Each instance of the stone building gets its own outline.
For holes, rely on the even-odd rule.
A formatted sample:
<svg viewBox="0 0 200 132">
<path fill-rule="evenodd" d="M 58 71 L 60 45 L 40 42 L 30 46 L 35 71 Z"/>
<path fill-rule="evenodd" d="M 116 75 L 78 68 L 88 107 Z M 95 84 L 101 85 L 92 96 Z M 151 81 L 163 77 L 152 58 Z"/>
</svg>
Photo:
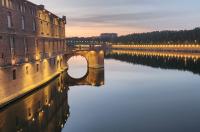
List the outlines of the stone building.
<svg viewBox="0 0 200 132">
<path fill-rule="evenodd" d="M 64 16 L 60 18 L 52 13 L 45 9 L 43 5 L 37 5 L 25 0 L 0 0 L 0 66 L 14 65 L 17 64 L 46 58 L 53 57 L 57 55 L 62 53 L 66 49 L 64 44 L 65 42 L 64 37 L 65 39 L 65 31 L 66 17 Z"/>
<path fill-rule="evenodd" d="M 65 43 L 65 31 L 66 17 L 64 16 L 61 18 L 52 13 L 45 9 L 43 5 L 37 5 L 28 1 L 24 0 L 0 0 L 0 85 L 0 107 L 4 106 L 8 103 L 22 96 L 23 96 L 41 86 L 56 77 L 66 69 L 67 69 L 67 63 L 65 58 L 67 49 Z"/>
</svg>

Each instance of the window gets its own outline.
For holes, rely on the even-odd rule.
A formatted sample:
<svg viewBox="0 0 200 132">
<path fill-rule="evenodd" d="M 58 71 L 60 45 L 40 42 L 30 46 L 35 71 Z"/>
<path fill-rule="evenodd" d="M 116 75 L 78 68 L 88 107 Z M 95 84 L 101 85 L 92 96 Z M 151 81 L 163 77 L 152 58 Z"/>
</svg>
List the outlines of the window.
<svg viewBox="0 0 200 132">
<path fill-rule="evenodd" d="M 30 118 L 31 114 L 31 110 L 32 109 L 28 108 L 28 115 Z"/>
<path fill-rule="evenodd" d="M 2 53 L 1 56 L 2 60 L 4 57 L 4 53 Z"/>
<path fill-rule="evenodd" d="M 26 7 L 27 6 L 23 5 L 23 10 L 24 14 L 26 11 Z"/>
<path fill-rule="evenodd" d="M 26 29 L 25 28 L 25 19 L 23 15 L 21 18 L 22 26 L 22 30 Z"/>
<path fill-rule="evenodd" d="M 28 66 L 26 66 L 26 74 L 28 74 L 29 73 L 28 68 Z"/>
<path fill-rule="evenodd" d="M 10 7 L 9 6 L 8 0 L 4 0 L 6 1 L 4 2 L 6 6 L 6 7 Z"/>
<path fill-rule="evenodd" d="M 23 12 L 23 7 L 24 6 L 20 5 L 20 11 Z"/>
<path fill-rule="evenodd" d="M 15 51 L 15 43 L 13 35 L 12 37 L 11 35 L 9 39 L 10 45 L 10 50 L 12 57 L 14 57 Z"/>
<path fill-rule="evenodd" d="M 37 21 L 33 20 L 33 31 L 36 31 L 36 22 Z"/>
<path fill-rule="evenodd" d="M 35 9 L 34 8 L 30 8 L 31 15 L 35 15 Z"/>
<path fill-rule="evenodd" d="M 38 73 L 39 70 L 39 64 L 36 64 L 36 69 Z"/>
<path fill-rule="evenodd" d="M 4 0 L 1 0 L 2 7 L 3 6 L 5 6 L 5 4 Z"/>
<path fill-rule="evenodd" d="M 53 40 L 53 47 L 52 45 L 53 49 L 53 52 L 55 52 L 55 44 Z"/>
<path fill-rule="evenodd" d="M 41 30 L 41 34 L 43 34 L 43 22 L 41 20 L 40 25 L 41 28 L 39 29 Z"/>
<path fill-rule="evenodd" d="M 16 69 L 14 69 L 13 72 L 13 80 L 16 80 Z"/>
<path fill-rule="evenodd" d="M 26 56 L 28 52 L 28 45 L 26 41 L 27 41 L 25 37 L 24 40 L 24 52 Z"/>
<path fill-rule="evenodd" d="M 12 17 L 10 12 L 8 12 L 7 19 L 8 24 L 8 28 L 11 28 L 12 26 Z"/>
<path fill-rule="evenodd" d="M 13 8 L 12 1 L 13 0 L 8 0 L 8 4 L 9 8 Z"/>
</svg>

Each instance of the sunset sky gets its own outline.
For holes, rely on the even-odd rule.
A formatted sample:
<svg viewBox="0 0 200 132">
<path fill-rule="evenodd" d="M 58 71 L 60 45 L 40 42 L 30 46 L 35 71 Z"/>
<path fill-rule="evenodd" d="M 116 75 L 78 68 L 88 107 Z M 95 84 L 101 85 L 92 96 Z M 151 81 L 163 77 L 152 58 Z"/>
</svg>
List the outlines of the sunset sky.
<svg viewBox="0 0 200 132">
<path fill-rule="evenodd" d="M 56 14 L 60 16 L 66 15 L 67 19 L 66 34 L 67 37 L 78 36 L 97 36 L 103 32 L 115 32 L 121 35 L 133 33 L 160 30 L 168 30 L 191 29 L 200 26 L 200 0 L 29 0 L 37 4 L 44 4 L 47 9 Z"/>
</svg>

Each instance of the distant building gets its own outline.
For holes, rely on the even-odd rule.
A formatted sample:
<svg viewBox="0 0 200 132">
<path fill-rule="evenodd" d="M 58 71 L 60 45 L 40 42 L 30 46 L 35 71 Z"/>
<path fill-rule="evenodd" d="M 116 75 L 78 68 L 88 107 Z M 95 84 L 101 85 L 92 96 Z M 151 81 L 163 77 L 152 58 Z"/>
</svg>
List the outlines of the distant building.
<svg viewBox="0 0 200 132">
<path fill-rule="evenodd" d="M 73 45 L 86 44 L 86 45 L 89 44 L 95 44 L 99 42 L 99 37 L 72 37 L 70 38 L 66 38 L 66 41 L 68 45 Z"/>
<path fill-rule="evenodd" d="M 100 35 L 100 39 L 103 41 L 113 41 L 117 39 L 118 35 L 117 33 L 103 33 Z"/>
</svg>

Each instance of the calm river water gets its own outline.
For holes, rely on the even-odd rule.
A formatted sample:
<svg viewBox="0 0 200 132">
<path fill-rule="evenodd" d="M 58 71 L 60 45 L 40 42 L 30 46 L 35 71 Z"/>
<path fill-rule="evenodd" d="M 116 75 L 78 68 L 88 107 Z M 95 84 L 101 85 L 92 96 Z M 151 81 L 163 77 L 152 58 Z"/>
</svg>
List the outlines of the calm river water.
<svg viewBox="0 0 200 132">
<path fill-rule="evenodd" d="M 105 60 L 105 68 L 98 70 L 90 69 L 87 77 L 74 79 L 70 77 L 84 70 L 85 67 L 77 63 L 76 64 L 76 69 L 68 75 L 63 75 L 65 81 L 59 81 L 60 78 L 56 79 L 49 85 L 16 103 L 3 110 L 0 114 L 0 120 L 8 123 L 12 123 L 14 121 L 19 130 L 27 130 L 31 131 L 40 129 L 42 131 L 84 132 L 200 132 L 200 63 L 199 59 L 173 58 L 168 57 L 150 56 L 146 55 L 144 56 L 129 54 L 108 54 Z M 45 102 L 45 97 L 48 98 L 46 105 L 42 103 L 36 103 L 36 105 L 40 110 L 31 116 L 31 108 L 25 107 L 40 95 L 47 95 L 39 99 Z M 29 116 L 32 121 L 28 122 L 22 120 L 23 113 L 26 113 L 25 116 Z M 12 130 L 12 124 L 7 124 L 7 127 L 1 126 L 2 130 Z M 18 108 L 20 112 L 13 111 L 14 108 Z M 74 58 L 75 63 L 81 58 Z"/>
</svg>

